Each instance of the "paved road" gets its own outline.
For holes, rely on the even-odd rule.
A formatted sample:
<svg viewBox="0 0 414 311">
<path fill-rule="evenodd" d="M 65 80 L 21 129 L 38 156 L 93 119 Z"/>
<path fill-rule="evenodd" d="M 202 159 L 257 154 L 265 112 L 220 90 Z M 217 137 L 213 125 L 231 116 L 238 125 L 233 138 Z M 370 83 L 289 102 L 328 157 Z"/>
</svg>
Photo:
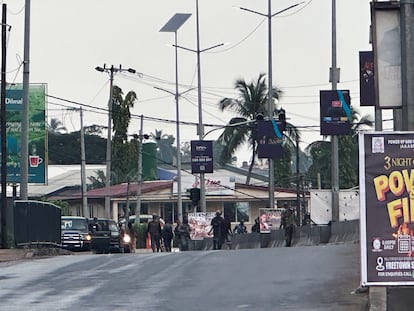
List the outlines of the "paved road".
<svg viewBox="0 0 414 311">
<path fill-rule="evenodd" d="M 368 299 L 367 294 L 351 294 L 359 285 L 359 245 L 326 245 L 328 246 L 286 248 L 185 252 L 179 253 L 114 254 L 104 255 L 62 256 L 43 259 L 18 262 L 12 265 L 0 264 L 0 310 L 14 311 L 19 310 L 127 310 L 164 311 L 191 310 L 214 310 L 233 311 L 238 310 L 357 311 L 366 310 Z"/>
</svg>

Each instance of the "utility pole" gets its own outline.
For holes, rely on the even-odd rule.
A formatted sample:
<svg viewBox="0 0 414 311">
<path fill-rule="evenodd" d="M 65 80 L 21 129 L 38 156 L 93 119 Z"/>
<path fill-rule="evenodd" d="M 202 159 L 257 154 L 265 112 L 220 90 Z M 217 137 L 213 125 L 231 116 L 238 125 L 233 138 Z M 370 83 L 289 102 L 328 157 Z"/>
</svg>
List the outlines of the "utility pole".
<svg viewBox="0 0 414 311">
<path fill-rule="evenodd" d="M 199 18 L 198 0 L 196 0 L 196 26 L 197 44 L 197 48 L 196 52 L 197 56 L 197 69 L 198 91 L 198 132 L 199 140 L 203 140 L 204 132 L 204 127 L 202 121 L 202 106 L 201 83 L 201 66 L 200 61 L 201 57 L 200 44 Z M 205 182 L 205 173 L 200 171 L 200 207 L 202 212 L 206 212 L 206 203 Z"/>
<path fill-rule="evenodd" d="M 175 42 L 175 90 L 176 116 L 176 144 L 177 148 L 176 152 L 177 162 L 177 206 L 178 218 L 181 222 L 183 221 L 182 208 L 182 199 L 181 164 L 180 136 L 179 107 L 179 99 L 180 95 L 178 85 L 178 48 L 177 31 L 185 22 L 192 14 L 177 13 L 164 25 L 160 32 L 174 32 Z"/>
<path fill-rule="evenodd" d="M 28 149 L 29 115 L 28 99 L 29 87 L 29 69 L 30 47 L 30 0 L 25 0 L 25 24 L 24 47 L 23 75 L 23 103 L 21 119 L 21 149 L 20 172 L 20 199 L 24 200 L 28 200 L 28 160 L 29 154 Z"/>
<path fill-rule="evenodd" d="M 141 196 L 142 174 L 142 152 L 143 130 L 143 115 L 141 115 L 140 118 L 140 128 L 138 138 L 138 170 L 137 181 L 136 202 L 136 216 L 135 223 L 139 224 L 140 223 L 141 203 Z"/>
<path fill-rule="evenodd" d="M 266 17 L 268 20 L 268 99 L 268 114 L 269 120 L 272 120 L 274 116 L 273 93 L 272 79 L 273 75 L 272 64 L 272 18 L 277 15 L 284 12 L 289 10 L 303 3 L 303 2 L 292 5 L 273 14 L 272 15 L 271 0 L 268 0 L 268 10 L 267 15 L 247 8 L 240 7 L 242 10 Z M 269 208 L 274 208 L 275 206 L 274 191 L 275 187 L 274 174 L 274 163 L 273 158 L 268 158 L 269 172 Z"/>
<path fill-rule="evenodd" d="M 6 37 L 7 15 L 7 4 L 3 3 L 2 8 L 2 51 L 1 74 L 1 106 L 0 110 L 1 130 L 1 242 L 2 248 L 8 248 L 7 241 L 7 164 L 6 133 L 6 50 Z"/>
<path fill-rule="evenodd" d="M 299 138 L 297 135 L 296 140 L 296 181 L 297 209 L 296 207 L 297 213 L 296 212 L 297 222 L 297 226 L 300 226 L 301 218 L 301 213 L 300 208 L 301 204 L 300 199 L 300 173 L 299 158 L 300 160 L 299 153 Z"/>
<path fill-rule="evenodd" d="M 203 140 L 204 134 L 204 127 L 202 119 L 202 105 L 201 82 L 201 62 L 200 64 L 201 57 L 201 53 L 215 48 L 224 45 L 223 43 L 219 44 L 200 50 L 200 38 L 199 21 L 199 17 L 198 0 L 196 0 L 196 32 L 197 44 L 196 42 L 197 49 L 195 50 L 176 45 L 173 45 L 182 49 L 196 53 L 197 57 L 197 74 L 198 88 L 197 86 L 198 92 L 198 119 L 197 132 L 200 141 Z M 200 208 L 202 212 L 206 212 L 206 206 L 205 183 L 205 173 L 200 171 Z"/>
<path fill-rule="evenodd" d="M 338 135 L 332 135 L 331 138 L 332 161 L 331 172 L 331 178 L 332 200 L 332 221 L 339 221 L 339 154 L 338 150 L 339 148 L 338 139 Z M 336 41 L 336 0 L 332 0 L 332 66 L 330 72 L 330 80 L 332 86 L 332 90 L 337 90 L 337 84 L 339 81 L 339 68 L 337 68 Z"/>
<path fill-rule="evenodd" d="M 110 90 L 108 104 L 108 124 L 107 129 L 108 131 L 107 135 L 106 156 L 106 173 L 105 186 L 106 190 L 105 203 L 105 217 L 112 218 L 110 214 L 111 211 L 110 206 L 110 198 L 111 174 L 112 140 L 112 115 L 113 93 L 113 85 L 114 75 L 116 72 L 127 71 L 134 74 L 136 73 L 136 70 L 131 68 L 127 69 L 123 69 L 120 64 L 119 68 L 112 66 L 108 68 L 104 63 L 104 67 L 97 67 L 94 69 L 100 72 L 105 72 L 109 73 L 110 79 Z"/>
<path fill-rule="evenodd" d="M 87 197 L 86 176 L 86 167 L 85 146 L 84 134 L 83 117 L 83 111 L 81 106 L 80 108 L 80 122 L 81 130 L 80 128 L 81 142 L 81 172 L 82 194 L 82 204 L 83 216 L 85 217 L 89 217 L 88 204 Z"/>
</svg>

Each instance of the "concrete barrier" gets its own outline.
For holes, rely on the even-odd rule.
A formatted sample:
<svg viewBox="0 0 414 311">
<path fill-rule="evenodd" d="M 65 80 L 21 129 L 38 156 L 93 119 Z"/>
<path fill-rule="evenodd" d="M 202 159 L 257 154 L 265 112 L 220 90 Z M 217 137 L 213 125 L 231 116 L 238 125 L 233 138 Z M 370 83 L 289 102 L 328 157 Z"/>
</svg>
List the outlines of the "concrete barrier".
<svg viewBox="0 0 414 311">
<path fill-rule="evenodd" d="M 331 222 L 331 236 L 328 243 L 355 243 L 359 242 L 359 234 L 360 236 L 359 227 L 359 220 L 349 220 L 351 221 L 335 222 Z"/>
<path fill-rule="evenodd" d="M 328 225 L 313 226 L 309 225 L 295 228 L 293 236 L 292 246 L 307 246 L 324 244 L 329 243 L 357 243 L 359 240 L 359 220 L 351 220 L 353 221 L 333 222 Z M 224 243 L 222 249 L 236 249 L 259 248 L 284 247 L 285 243 L 284 230 L 280 229 L 270 232 L 272 233 L 253 233 L 234 235 L 231 243 Z M 213 238 L 204 238 L 206 239 L 191 241 L 189 248 L 191 250 L 209 250 L 213 249 Z"/>
</svg>

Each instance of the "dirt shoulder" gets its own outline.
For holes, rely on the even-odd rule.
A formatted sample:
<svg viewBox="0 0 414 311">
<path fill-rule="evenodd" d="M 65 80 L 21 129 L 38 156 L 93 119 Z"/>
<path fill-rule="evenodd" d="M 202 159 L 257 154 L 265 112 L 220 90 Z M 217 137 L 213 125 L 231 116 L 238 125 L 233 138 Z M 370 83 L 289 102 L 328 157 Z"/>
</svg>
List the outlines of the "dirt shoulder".
<svg viewBox="0 0 414 311">
<path fill-rule="evenodd" d="M 72 254 L 72 252 L 65 250 L 57 248 L 14 248 L 10 249 L 0 249 L 0 262 L 6 262 L 22 260 L 28 259 L 41 258 L 55 256 L 64 255 L 68 255 Z"/>
</svg>

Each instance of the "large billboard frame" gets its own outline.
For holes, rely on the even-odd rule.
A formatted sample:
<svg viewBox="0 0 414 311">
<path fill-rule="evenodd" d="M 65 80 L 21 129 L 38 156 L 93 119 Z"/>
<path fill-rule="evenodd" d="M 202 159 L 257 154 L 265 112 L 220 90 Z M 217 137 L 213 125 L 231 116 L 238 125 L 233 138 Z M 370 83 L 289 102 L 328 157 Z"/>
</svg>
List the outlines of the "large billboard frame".
<svg viewBox="0 0 414 311">
<path fill-rule="evenodd" d="M 395 285 L 399 286 L 414 285 L 414 159 L 413 155 L 414 147 L 414 132 L 368 132 L 359 134 L 360 194 L 361 274 L 361 284 L 365 286 L 378 285 L 384 286 Z"/>
<path fill-rule="evenodd" d="M 375 84 L 377 107 L 382 108 L 402 108 L 402 90 L 401 67 L 401 50 L 400 7 L 398 2 L 377 2 L 373 1 L 371 5 L 373 50 L 374 54 L 375 74 Z"/>
<path fill-rule="evenodd" d="M 29 119 L 28 146 L 28 183 L 33 183 L 46 184 L 46 172 L 48 159 L 47 150 L 46 106 L 46 84 L 30 84 L 28 92 L 28 115 Z M 6 93 L 6 132 L 7 140 L 6 144 L 7 152 L 7 183 L 21 183 L 21 177 L 20 169 L 21 161 L 21 125 L 23 98 L 23 87 L 20 83 L 7 88 Z"/>
</svg>

